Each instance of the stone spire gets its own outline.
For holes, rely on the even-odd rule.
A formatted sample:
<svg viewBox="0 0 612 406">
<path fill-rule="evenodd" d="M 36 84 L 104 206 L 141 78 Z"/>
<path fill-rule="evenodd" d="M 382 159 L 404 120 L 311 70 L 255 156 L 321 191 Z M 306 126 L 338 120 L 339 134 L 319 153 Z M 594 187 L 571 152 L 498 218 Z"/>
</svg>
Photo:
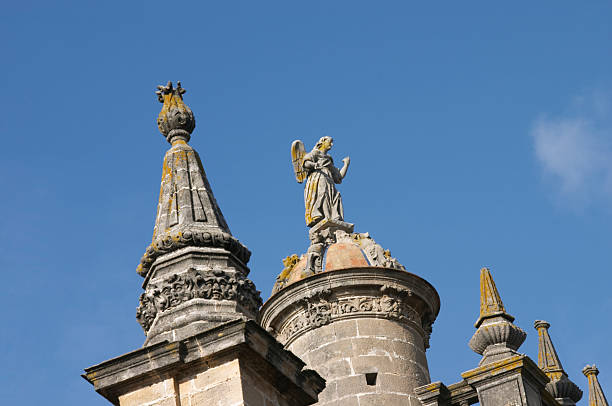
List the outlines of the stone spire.
<svg viewBox="0 0 612 406">
<path fill-rule="evenodd" d="M 469 345 L 472 350 L 483 356 L 479 364 L 482 365 L 497 361 L 515 355 L 519 355 L 516 351 L 524 341 L 526 337 L 526 333 L 521 329 L 513 324 L 514 318 L 506 312 L 504 306 L 490 272 L 489 268 L 482 268 L 480 274 L 480 315 L 474 326 L 478 329 L 470 340 Z"/>
<path fill-rule="evenodd" d="M 589 406 L 608 406 L 608 403 L 601 387 L 598 380 L 597 376 L 599 372 L 595 365 L 587 365 L 582 369 L 583 374 L 587 377 L 589 386 Z"/>
<path fill-rule="evenodd" d="M 562 405 L 574 406 L 582 397 L 582 392 L 575 383 L 570 380 L 565 372 L 549 335 L 548 330 L 550 326 L 548 322 L 540 320 L 536 320 L 533 325 L 538 332 L 538 366 L 549 377 L 550 381 L 546 386 L 547 391 Z"/>
<path fill-rule="evenodd" d="M 182 96 L 185 92 L 178 81 L 176 89 L 169 81 L 166 86 L 158 86 L 157 97 L 163 105 L 157 121 L 159 129 L 171 145 L 164 158 L 159 200 L 152 241 L 141 259 L 137 271 L 145 280 L 137 314 L 137 318 L 147 335 L 146 345 L 165 340 L 173 341 L 218 323 L 241 317 L 256 318 L 261 299 L 252 282 L 246 278 L 249 271 L 246 265 L 250 256 L 250 251 L 232 235 L 212 192 L 198 153 L 187 143 L 196 124 L 192 111 L 184 104 Z"/>
<path fill-rule="evenodd" d="M 246 265 L 250 257 L 250 251 L 231 235 L 229 228 L 212 192 L 198 153 L 187 143 L 195 126 L 195 120 L 192 112 L 183 102 L 182 95 L 186 92 L 178 81 L 176 90 L 169 81 L 167 86 L 158 86 L 158 98 L 163 105 L 157 120 L 160 131 L 172 145 L 164 158 L 159 200 L 152 241 L 146 250 L 137 269 L 138 274 L 145 277 L 156 259 L 161 255 L 189 246 L 215 247 L 228 250 Z"/>
</svg>

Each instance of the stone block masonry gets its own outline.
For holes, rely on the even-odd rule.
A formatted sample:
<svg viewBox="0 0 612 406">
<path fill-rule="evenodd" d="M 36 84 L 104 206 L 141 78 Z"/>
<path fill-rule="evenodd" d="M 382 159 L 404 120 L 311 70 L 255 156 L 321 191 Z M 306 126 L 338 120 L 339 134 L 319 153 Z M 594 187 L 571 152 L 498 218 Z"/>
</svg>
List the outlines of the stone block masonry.
<svg viewBox="0 0 612 406">
<path fill-rule="evenodd" d="M 261 324 L 275 335 L 280 342 L 326 379 L 326 387 L 320 395 L 317 406 L 364 405 L 420 405 L 413 389 L 431 382 L 425 353 L 433 321 L 439 309 L 439 300 L 434 288 L 421 278 L 402 270 L 369 267 L 337 270 L 317 274 L 287 286 L 272 296 L 261 309 Z"/>
<path fill-rule="evenodd" d="M 291 353 L 283 349 L 281 345 L 253 321 L 235 320 L 184 340 L 176 342 L 164 342 L 146 347 L 86 369 L 83 377 L 95 386 L 97 391 L 115 405 L 128 406 L 284 406 L 310 405 L 317 401 L 317 395 L 325 385 L 324 381 L 316 372 L 304 369 L 305 364 Z"/>
</svg>

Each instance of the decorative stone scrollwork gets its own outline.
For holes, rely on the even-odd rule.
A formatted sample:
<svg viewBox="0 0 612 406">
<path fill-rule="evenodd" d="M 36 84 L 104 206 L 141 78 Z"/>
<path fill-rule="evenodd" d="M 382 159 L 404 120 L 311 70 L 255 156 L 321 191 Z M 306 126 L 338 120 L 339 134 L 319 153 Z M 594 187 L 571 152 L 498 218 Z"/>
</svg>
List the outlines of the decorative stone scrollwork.
<svg viewBox="0 0 612 406">
<path fill-rule="evenodd" d="M 141 259 L 137 272 L 144 277 L 156 259 L 160 256 L 187 246 L 222 248 L 227 250 L 233 254 L 241 261 L 246 264 L 249 261 L 251 253 L 244 245 L 230 234 L 221 230 L 215 229 L 199 230 L 187 229 L 181 230 L 179 229 L 165 234 L 155 239 L 153 243 L 149 245 Z"/>
<path fill-rule="evenodd" d="M 428 312 L 423 315 L 421 322 L 421 325 L 423 330 L 425 334 L 424 341 L 424 345 L 426 349 L 430 347 L 430 339 L 433 329 L 432 329 L 435 318 L 431 313 Z"/>
<path fill-rule="evenodd" d="M 325 325 L 337 319 L 356 316 L 362 317 L 367 315 L 412 322 L 421 328 L 421 320 L 419 314 L 411 307 L 399 298 L 384 294 L 380 297 L 364 296 L 358 296 L 328 300 L 331 294 L 329 288 L 314 292 L 300 301 L 303 308 L 281 328 L 277 338 L 280 342 L 285 343 L 305 331 Z"/>
<path fill-rule="evenodd" d="M 262 304 L 262 300 L 252 281 L 246 278 L 239 273 L 231 275 L 221 270 L 210 270 L 204 271 L 190 269 L 184 274 L 175 274 L 156 284 L 149 284 L 146 291 L 140 297 L 140 304 L 135 315 L 143 328 L 147 333 L 158 313 L 177 306 L 189 300 L 196 298 L 216 300 L 234 300 L 254 314 Z"/>
</svg>

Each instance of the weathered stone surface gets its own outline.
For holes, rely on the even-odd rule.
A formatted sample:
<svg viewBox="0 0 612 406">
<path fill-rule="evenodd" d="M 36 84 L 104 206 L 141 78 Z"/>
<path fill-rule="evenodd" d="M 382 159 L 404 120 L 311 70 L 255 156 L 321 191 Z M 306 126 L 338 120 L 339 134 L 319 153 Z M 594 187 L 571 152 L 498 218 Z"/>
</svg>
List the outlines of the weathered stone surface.
<svg viewBox="0 0 612 406">
<path fill-rule="evenodd" d="M 543 405 L 556 406 L 558 402 L 545 390 L 545 386 L 549 379 L 530 358 L 524 355 L 517 355 L 495 362 L 488 363 L 477 368 L 460 374 L 468 385 L 474 388 L 478 395 L 478 400 L 482 406 L 501 406 L 512 405 L 523 406 Z"/>
<path fill-rule="evenodd" d="M 513 324 L 514 317 L 507 313 L 504 306 L 490 272 L 489 268 L 482 268 L 480 274 L 480 315 L 475 325 L 477 330 L 469 342 L 470 349 L 483 356 L 479 365 L 495 362 L 518 354 L 516 351 L 524 341 L 526 337 L 526 333 L 521 329 Z"/>
<path fill-rule="evenodd" d="M 173 341 L 188 337 L 198 330 L 204 330 L 222 322 L 240 318 L 256 318 L 261 299 L 253 283 L 239 272 L 230 270 L 189 268 L 161 278 L 152 278 L 146 286 L 145 292 L 140 296 L 140 305 L 137 310 L 137 318 L 147 334 L 146 346 L 165 340 Z"/>
<path fill-rule="evenodd" d="M 229 228 L 213 194 L 198 154 L 187 142 L 195 126 L 193 114 L 183 101 L 182 96 L 185 92 L 179 84 L 175 89 L 170 81 L 167 86 L 160 86 L 157 95 L 163 106 L 158 119 L 159 129 L 172 145 L 164 157 L 160 194 L 152 241 L 142 258 L 137 270 L 139 274 L 145 278 L 136 316 L 147 336 L 144 345 L 151 345 L 159 342 L 181 340 L 230 320 L 241 319 L 255 319 L 262 302 L 259 294 L 254 285 L 247 277 L 249 271 L 246 265 L 250 256 L 249 250 L 231 235 Z"/>
<path fill-rule="evenodd" d="M 476 324 L 477 330 L 469 344 L 474 351 L 483 355 L 478 367 L 460 374 L 464 380 L 446 387 L 440 382 L 415 388 L 415 393 L 424 406 L 453 405 L 465 406 L 478 402 L 483 406 L 558 406 L 559 402 L 545 389 L 550 379 L 529 357 L 517 353 L 516 351 L 525 339 L 526 333 L 512 323 L 514 318 L 507 313 L 488 268 L 482 268 L 480 275 L 480 316 Z"/>
<path fill-rule="evenodd" d="M 567 374 L 564 370 L 548 332 L 550 325 L 547 321 L 537 320 L 534 323 L 534 327 L 538 332 L 538 365 L 546 374 L 551 381 L 545 386 L 549 393 L 562 405 L 573 406 L 582 398 L 582 392 L 576 384 L 569 379 Z"/>
<path fill-rule="evenodd" d="M 597 377 L 599 373 L 599 371 L 595 365 L 587 365 L 582 370 L 583 374 L 587 377 L 589 386 L 589 406 L 608 406 L 608 402 L 605 396 L 601 386 Z"/>
<path fill-rule="evenodd" d="M 369 404 L 373 402 L 387 400 L 389 405 L 403 404 L 412 398 L 417 402 L 412 389 L 429 382 L 429 374 L 425 352 L 432 324 L 439 309 L 439 299 L 433 287 L 420 278 L 405 271 L 371 267 L 339 270 L 321 273 L 290 285 L 273 295 L 263 306 L 260 315 L 261 324 L 275 335 L 290 350 L 301 358 L 327 380 L 327 388 L 321 393 L 319 405 Z M 365 374 L 375 374 L 374 384 L 368 384 Z"/>
<path fill-rule="evenodd" d="M 398 260 L 391 256 L 390 251 L 377 244 L 368 233 L 353 233 L 353 224 L 340 221 L 324 219 L 309 231 L 310 245 L 306 253 L 299 257 L 295 254 L 286 258 L 282 263 L 286 266 L 278 276 L 273 289 L 274 294 L 289 285 L 310 276 L 318 273 L 343 269 L 376 267 L 405 270 Z M 325 263 L 322 262 L 325 256 Z"/>
<path fill-rule="evenodd" d="M 176 399 L 193 406 L 218 404 L 273 405 L 283 406 L 313 404 L 317 399 L 317 395 L 325 386 L 324 380 L 314 371 L 304 369 L 305 364 L 293 354 L 283 349 L 277 341 L 254 322 L 238 320 L 227 323 L 202 333 L 177 342 L 164 342 L 146 347 L 86 369 L 83 377 L 94 385 L 95 389 L 115 405 L 149 404 L 160 405 L 170 400 L 176 403 Z M 211 403 L 211 399 L 219 399 L 219 403 Z"/>
<path fill-rule="evenodd" d="M 297 182 L 301 183 L 306 180 L 304 194 L 306 223 L 310 228 L 324 220 L 330 220 L 343 221 L 343 206 L 340 194 L 336 189 L 335 184 L 341 183 L 347 172 L 350 161 L 349 156 L 343 159 L 344 166 L 339 169 L 335 167 L 331 156 L 327 152 L 334 146 L 332 137 L 325 136 L 320 139 L 311 152 L 306 153 L 303 143 L 298 139 L 293 142 L 291 148 L 292 161 Z"/>
<path fill-rule="evenodd" d="M 352 244 L 348 243 L 338 243 L 332 245 L 327 251 L 325 270 L 330 271 L 338 269 L 342 269 L 358 267 L 366 267 L 370 266 L 359 248 Z"/>
</svg>

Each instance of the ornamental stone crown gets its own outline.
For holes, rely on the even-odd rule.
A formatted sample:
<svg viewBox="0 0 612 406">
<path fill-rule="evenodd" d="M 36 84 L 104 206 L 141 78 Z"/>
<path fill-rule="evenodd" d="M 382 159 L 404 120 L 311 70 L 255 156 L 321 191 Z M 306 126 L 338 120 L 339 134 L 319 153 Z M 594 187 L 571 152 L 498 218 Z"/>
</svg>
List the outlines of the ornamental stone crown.
<svg viewBox="0 0 612 406">
<path fill-rule="evenodd" d="M 176 82 L 178 87 L 174 88 L 172 82 L 169 81 L 166 86 L 159 86 L 157 91 L 158 99 L 163 105 L 158 117 L 157 122 L 159 130 L 166 138 L 168 142 L 172 143 L 179 138 L 188 142 L 195 127 L 195 119 L 193 114 L 189 107 L 183 101 L 182 95 L 187 91 L 181 85 L 180 81 Z"/>
</svg>

